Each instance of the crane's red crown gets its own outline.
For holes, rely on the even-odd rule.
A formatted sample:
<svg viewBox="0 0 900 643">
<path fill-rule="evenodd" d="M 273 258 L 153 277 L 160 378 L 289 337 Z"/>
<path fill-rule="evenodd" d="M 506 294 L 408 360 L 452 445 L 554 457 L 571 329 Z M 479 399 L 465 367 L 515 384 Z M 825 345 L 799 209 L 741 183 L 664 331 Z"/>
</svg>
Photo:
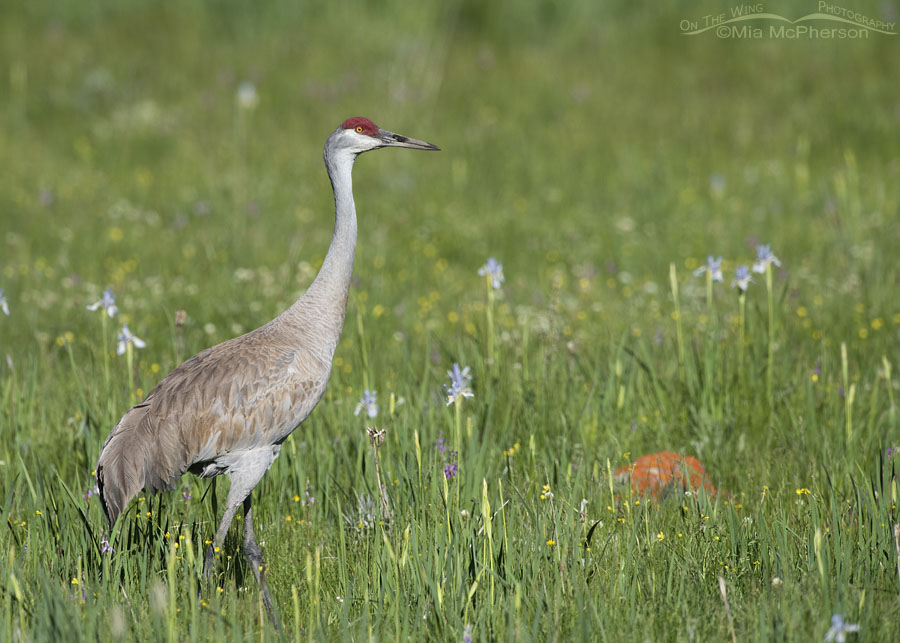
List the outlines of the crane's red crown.
<svg viewBox="0 0 900 643">
<path fill-rule="evenodd" d="M 343 123 L 342 128 L 346 130 L 354 130 L 358 133 L 367 135 L 373 137 L 377 135 L 379 129 L 373 122 L 366 118 L 362 117 L 347 118 Z"/>
</svg>

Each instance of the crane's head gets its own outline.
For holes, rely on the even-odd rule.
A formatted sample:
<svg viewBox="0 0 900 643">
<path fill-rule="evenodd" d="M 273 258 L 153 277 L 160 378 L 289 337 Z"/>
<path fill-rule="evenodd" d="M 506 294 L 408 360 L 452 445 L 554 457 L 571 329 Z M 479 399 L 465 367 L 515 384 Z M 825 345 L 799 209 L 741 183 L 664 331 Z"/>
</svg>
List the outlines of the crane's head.
<svg viewBox="0 0 900 643">
<path fill-rule="evenodd" d="M 345 120 L 340 126 L 329 138 L 327 146 L 349 152 L 354 156 L 367 151 L 384 147 L 398 147 L 422 150 L 439 150 L 440 148 L 427 142 L 411 138 L 379 128 L 371 121 L 362 117 L 355 117 Z"/>
</svg>

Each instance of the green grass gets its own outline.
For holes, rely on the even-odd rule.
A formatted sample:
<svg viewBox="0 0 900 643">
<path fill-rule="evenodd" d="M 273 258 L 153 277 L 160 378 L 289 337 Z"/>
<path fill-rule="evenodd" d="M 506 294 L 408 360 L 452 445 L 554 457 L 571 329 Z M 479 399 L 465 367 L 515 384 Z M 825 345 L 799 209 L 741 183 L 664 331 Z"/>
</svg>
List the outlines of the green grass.
<svg viewBox="0 0 900 643">
<path fill-rule="evenodd" d="M 354 174 L 360 236 L 350 305 L 328 392 L 314 413 L 290 438 L 255 493 L 254 515 L 286 639 L 462 640 L 467 626 L 474 640 L 728 640 L 732 634 L 717 580 L 723 577 L 737 640 L 821 640 L 835 612 L 860 625 L 860 641 L 900 638 L 897 521 L 900 371 L 898 93 L 893 77 L 897 36 L 855 41 L 724 40 L 679 34 L 679 21 L 723 10 L 724 5 L 545 3 L 533 8 L 514 3 L 274 3 L 263 12 L 235 2 L 133 2 L 28 4 L 4 7 L 0 43 L 4 87 L 0 94 L 0 283 L 11 310 L 0 325 L 0 637 L 5 640 L 274 638 L 234 527 L 209 586 L 199 579 L 205 541 L 212 536 L 227 486 L 186 476 L 175 493 L 140 497 L 111 535 L 92 489 L 99 446 L 120 415 L 186 356 L 260 325 L 288 306 L 313 278 L 331 239 L 333 205 L 320 154 L 325 137 L 347 116 L 367 115 L 381 126 L 443 146 L 434 156 L 390 150 L 361 157 Z M 667 448 L 697 456 L 722 494 L 648 500 L 612 484 L 612 471 L 640 455 Z M 728 288 L 736 266 L 752 262 L 756 243 L 771 243 L 783 266 L 749 286 L 743 327 L 736 290 Z M 472 368 L 474 397 L 448 408 L 442 390 L 453 362 Z M 146 343 L 130 371 L 115 351 L 114 333 L 124 321 Z M 382 516 L 367 426 L 388 431 L 377 457 L 392 516 Z M 725 256 L 726 282 L 712 287 L 690 273 L 710 254 Z M 479 267 L 492 255 L 502 261 L 507 281 L 490 301 Z M 84 308 L 112 287 L 121 313 L 103 329 L 100 314 Z M 235 88 L 248 78 L 258 87 L 259 106 L 248 113 L 236 108 Z M 380 412 L 373 422 L 353 412 L 364 388 L 377 389 Z M 778 2 L 765 10 L 797 18 L 797 6 Z M 856 11 L 879 17 L 882 3 L 861 1 Z M 452 450 L 458 452 L 456 478 L 443 476 Z M 107 534 L 116 552 L 100 551 Z"/>
</svg>

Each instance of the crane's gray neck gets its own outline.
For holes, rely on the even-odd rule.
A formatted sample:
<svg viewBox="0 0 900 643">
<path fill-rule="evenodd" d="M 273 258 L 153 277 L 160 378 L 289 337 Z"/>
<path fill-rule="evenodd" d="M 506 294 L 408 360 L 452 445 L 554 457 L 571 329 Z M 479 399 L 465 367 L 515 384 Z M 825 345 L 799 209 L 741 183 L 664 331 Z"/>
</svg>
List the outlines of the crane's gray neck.
<svg viewBox="0 0 900 643">
<path fill-rule="evenodd" d="M 313 331 L 329 350 L 326 358 L 330 361 L 339 338 L 345 314 L 353 266 L 357 233 L 357 221 L 352 189 L 352 169 L 356 154 L 345 149 L 335 148 L 330 137 L 325 147 L 324 160 L 334 193 L 335 207 L 335 225 L 332 241 L 319 273 L 309 288 L 284 315 L 288 321 L 298 323 L 304 333 Z"/>
</svg>

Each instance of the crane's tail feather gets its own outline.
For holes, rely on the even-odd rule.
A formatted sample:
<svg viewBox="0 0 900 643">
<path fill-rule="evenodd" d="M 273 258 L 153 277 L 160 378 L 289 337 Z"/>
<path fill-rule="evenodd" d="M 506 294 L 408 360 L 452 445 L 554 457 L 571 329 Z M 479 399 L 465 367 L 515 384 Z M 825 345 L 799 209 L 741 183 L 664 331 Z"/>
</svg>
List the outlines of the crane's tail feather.
<svg viewBox="0 0 900 643">
<path fill-rule="evenodd" d="M 143 464 L 140 449 L 132 450 L 129 431 L 122 431 L 120 422 L 103 447 L 97 467 L 98 487 L 102 506 L 111 527 L 133 497 L 144 487 Z"/>
<path fill-rule="evenodd" d="M 173 484 L 186 468 L 186 464 L 170 454 L 178 451 L 170 448 L 162 448 L 160 436 L 149 410 L 149 404 L 145 401 L 127 412 L 109 435 L 101 451 L 97 467 L 98 486 L 102 506 L 111 527 L 132 499 L 143 489 L 150 491 L 173 488 Z"/>
</svg>

